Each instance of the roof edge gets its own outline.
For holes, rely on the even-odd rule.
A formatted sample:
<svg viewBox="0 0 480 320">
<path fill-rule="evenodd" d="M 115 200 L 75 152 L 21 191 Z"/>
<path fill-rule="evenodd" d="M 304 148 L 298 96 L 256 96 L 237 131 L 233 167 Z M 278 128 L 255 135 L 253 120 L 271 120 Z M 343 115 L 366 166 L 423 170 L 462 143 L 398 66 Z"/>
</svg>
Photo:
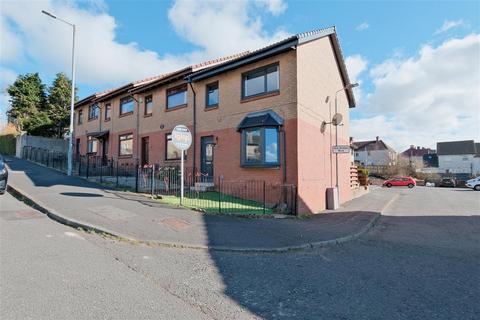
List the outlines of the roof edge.
<svg viewBox="0 0 480 320">
<path fill-rule="evenodd" d="M 185 78 L 188 82 L 194 82 L 202 80 L 216 75 L 230 70 L 238 68 L 246 64 L 252 63 L 267 57 L 278 54 L 291 49 L 298 44 L 298 39 L 295 37 L 290 37 L 270 46 L 264 48 L 241 57 L 198 71 L 193 73 Z"/>
</svg>

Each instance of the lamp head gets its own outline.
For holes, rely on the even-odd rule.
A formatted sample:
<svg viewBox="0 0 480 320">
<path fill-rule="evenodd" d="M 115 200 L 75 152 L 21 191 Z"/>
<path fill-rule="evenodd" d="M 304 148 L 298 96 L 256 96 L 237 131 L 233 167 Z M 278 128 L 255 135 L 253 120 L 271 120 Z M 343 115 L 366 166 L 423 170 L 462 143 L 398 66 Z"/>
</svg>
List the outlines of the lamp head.
<svg viewBox="0 0 480 320">
<path fill-rule="evenodd" d="M 44 14 L 49 16 L 55 19 L 57 18 L 57 17 L 50 13 L 44 10 L 40 11 Z"/>
<path fill-rule="evenodd" d="M 346 89 L 350 89 L 356 87 L 360 86 L 359 85 L 358 83 L 352 83 L 354 84 L 350 84 L 346 86 Z"/>
</svg>

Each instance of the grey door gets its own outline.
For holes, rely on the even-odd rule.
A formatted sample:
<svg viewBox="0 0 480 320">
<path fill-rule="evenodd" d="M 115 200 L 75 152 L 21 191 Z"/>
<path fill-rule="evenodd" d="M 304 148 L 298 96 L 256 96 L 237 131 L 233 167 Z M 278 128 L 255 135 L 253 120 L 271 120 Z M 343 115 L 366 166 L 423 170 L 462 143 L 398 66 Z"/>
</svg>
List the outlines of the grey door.
<svg viewBox="0 0 480 320">
<path fill-rule="evenodd" d="M 214 148 L 213 136 L 207 136 L 205 137 L 201 137 L 201 166 L 202 180 L 206 182 L 213 182 L 214 171 L 213 170 L 213 146 Z"/>
<path fill-rule="evenodd" d="M 148 165 L 149 163 L 149 137 L 143 137 L 141 140 L 141 165 Z"/>
</svg>

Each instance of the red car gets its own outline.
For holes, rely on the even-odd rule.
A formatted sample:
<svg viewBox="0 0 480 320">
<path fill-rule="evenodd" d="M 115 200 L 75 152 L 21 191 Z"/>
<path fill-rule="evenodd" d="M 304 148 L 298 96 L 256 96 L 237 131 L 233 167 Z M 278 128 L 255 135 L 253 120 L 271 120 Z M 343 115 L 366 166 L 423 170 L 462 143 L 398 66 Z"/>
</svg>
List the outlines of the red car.
<svg viewBox="0 0 480 320">
<path fill-rule="evenodd" d="M 383 184 L 383 186 L 385 186 L 389 188 L 393 186 L 407 186 L 410 188 L 414 188 L 412 187 L 416 186 L 416 182 L 412 177 L 404 176 L 402 177 L 395 177 L 389 180 L 386 180 Z"/>
</svg>

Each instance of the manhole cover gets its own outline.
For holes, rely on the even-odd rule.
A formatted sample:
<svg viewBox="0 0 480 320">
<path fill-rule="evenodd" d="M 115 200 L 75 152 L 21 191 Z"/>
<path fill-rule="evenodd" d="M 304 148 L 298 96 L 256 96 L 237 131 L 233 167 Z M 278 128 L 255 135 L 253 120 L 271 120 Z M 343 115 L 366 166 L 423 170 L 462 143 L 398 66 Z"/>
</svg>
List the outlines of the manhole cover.
<svg viewBox="0 0 480 320">
<path fill-rule="evenodd" d="M 166 218 L 161 221 L 162 223 L 176 231 L 179 231 L 186 228 L 190 226 L 190 223 L 184 220 L 176 218 Z"/>
</svg>

